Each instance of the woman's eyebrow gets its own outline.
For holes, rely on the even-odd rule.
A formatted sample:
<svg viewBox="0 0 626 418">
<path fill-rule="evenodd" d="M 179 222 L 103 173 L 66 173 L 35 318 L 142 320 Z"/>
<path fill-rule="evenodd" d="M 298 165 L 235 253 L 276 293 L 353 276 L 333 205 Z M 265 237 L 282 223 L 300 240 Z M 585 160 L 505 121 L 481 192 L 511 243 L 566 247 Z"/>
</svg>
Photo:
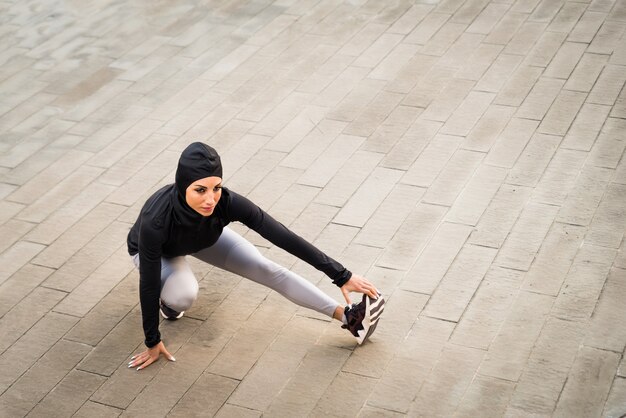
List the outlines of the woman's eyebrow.
<svg viewBox="0 0 626 418">
<path fill-rule="evenodd" d="M 210 186 L 199 185 L 195 185 L 196 188 L 201 188 L 208 189 L 209 187 Z M 219 183 L 212 187 L 214 188 L 217 187 L 222 187 L 222 183 Z"/>
</svg>

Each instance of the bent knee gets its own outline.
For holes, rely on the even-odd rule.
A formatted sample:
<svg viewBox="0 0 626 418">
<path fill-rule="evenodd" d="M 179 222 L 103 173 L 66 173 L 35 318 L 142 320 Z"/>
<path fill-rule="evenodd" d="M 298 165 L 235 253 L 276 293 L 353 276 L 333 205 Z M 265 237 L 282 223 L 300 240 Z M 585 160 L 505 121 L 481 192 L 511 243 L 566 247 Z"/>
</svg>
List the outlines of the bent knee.
<svg viewBox="0 0 626 418">
<path fill-rule="evenodd" d="M 194 275 L 189 271 L 181 271 L 177 272 L 174 272 L 166 281 L 161 291 L 161 300 L 169 307 L 177 311 L 184 311 L 189 309 L 197 298 L 199 288 L 198 283 Z"/>
</svg>

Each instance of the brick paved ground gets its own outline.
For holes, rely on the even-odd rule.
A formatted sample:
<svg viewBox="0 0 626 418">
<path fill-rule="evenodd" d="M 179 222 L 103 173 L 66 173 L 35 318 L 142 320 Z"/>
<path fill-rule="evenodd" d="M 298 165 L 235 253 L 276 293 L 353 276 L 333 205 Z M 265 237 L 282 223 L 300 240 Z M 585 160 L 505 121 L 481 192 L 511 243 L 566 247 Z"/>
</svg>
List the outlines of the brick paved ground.
<svg viewBox="0 0 626 418">
<path fill-rule="evenodd" d="M 0 417 L 218 416 L 507 417 L 617 417 L 626 412 L 626 254 L 624 237 L 626 218 L 626 0 L 493 0 L 359 0 L 71 1 L 1 0 L 0 17 Z M 178 362 L 161 361 L 140 373 L 126 368 L 128 357 L 142 347 L 137 275 L 125 251 L 125 236 L 147 195 L 172 180 L 176 159 L 187 143 L 204 139 L 224 154 L 225 184 L 250 198 L 351 269 L 372 279 L 388 297 L 387 311 L 371 343 L 358 348 L 340 326 L 239 278 L 193 261 L 201 286 L 199 301 L 181 321 L 161 325 L 165 340 Z M 341 295 L 326 277 L 250 233 L 246 236 L 272 258 L 289 266 L 341 301 Z"/>
</svg>

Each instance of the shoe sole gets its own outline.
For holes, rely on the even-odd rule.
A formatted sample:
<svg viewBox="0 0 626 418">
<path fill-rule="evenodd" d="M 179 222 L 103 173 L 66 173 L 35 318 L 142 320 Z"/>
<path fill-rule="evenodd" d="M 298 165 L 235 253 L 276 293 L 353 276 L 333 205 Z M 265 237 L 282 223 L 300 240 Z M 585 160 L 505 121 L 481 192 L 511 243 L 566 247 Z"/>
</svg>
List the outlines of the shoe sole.
<svg viewBox="0 0 626 418">
<path fill-rule="evenodd" d="M 176 320 L 182 318 L 184 314 L 184 311 L 179 313 L 179 315 L 175 317 L 168 317 L 161 308 L 160 310 L 160 313 L 163 318 L 167 320 Z"/>
<path fill-rule="evenodd" d="M 357 343 L 360 345 L 372 335 L 376 328 L 380 317 L 384 309 L 385 299 L 381 296 L 376 299 L 372 299 L 368 296 L 366 299 L 366 315 L 362 323 L 363 329 L 358 331 Z"/>
</svg>

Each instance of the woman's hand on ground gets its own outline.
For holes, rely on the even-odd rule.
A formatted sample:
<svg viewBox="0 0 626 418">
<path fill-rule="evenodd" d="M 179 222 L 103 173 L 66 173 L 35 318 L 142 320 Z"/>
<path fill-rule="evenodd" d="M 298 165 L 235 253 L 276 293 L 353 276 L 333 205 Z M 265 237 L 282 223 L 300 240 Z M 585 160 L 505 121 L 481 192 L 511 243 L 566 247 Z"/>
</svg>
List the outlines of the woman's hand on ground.
<svg viewBox="0 0 626 418">
<path fill-rule="evenodd" d="M 378 291 L 375 286 L 363 277 L 352 273 L 352 277 L 341 287 L 341 291 L 348 305 L 351 305 L 350 292 L 356 292 L 366 294 L 373 299 L 377 299 L 379 295 Z"/>
<path fill-rule="evenodd" d="M 168 352 L 164 345 L 162 341 L 156 345 L 150 348 L 148 348 L 144 351 L 131 357 L 131 360 L 128 364 L 129 368 L 137 367 L 137 371 L 143 369 L 147 367 L 154 362 L 159 358 L 160 354 L 163 354 L 168 360 L 172 361 L 176 361 L 174 357 Z"/>
</svg>

